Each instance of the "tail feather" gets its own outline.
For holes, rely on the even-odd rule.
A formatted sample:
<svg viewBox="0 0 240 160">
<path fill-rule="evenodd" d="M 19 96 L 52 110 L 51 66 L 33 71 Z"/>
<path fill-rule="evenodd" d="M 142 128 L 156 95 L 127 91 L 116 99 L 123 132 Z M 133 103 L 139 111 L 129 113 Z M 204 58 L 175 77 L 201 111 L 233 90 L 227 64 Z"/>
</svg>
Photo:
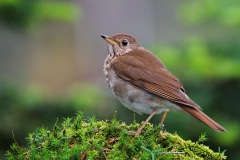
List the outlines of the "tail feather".
<svg viewBox="0 0 240 160">
<path fill-rule="evenodd" d="M 183 105 L 181 105 L 181 108 L 188 113 L 201 121 L 217 132 L 221 132 L 222 131 L 226 132 L 227 130 L 216 122 L 209 117 L 200 110 L 198 109 Z"/>
</svg>

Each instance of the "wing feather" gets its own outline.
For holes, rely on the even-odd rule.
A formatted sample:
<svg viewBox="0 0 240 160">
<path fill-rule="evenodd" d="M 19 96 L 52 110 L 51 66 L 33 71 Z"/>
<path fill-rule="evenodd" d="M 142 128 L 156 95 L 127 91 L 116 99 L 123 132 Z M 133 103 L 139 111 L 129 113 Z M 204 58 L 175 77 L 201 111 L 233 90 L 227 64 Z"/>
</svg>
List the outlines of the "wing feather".
<svg viewBox="0 0 240 160">
<path fill-rule="evenodd" d="M 171 101 L 192 107 L 200 109 L 200 107 L 194 102 L 184 93 L 184 89 L 182 85 L 176 77 L 170 73 L 157 57 L 151 53 L 146 51 L 138 50 L 139 51 L 130 52 L 122 56 L 117 57 L 112 63 L 112 68 L 116 73 L 119 77 L 126 81 L 129 81 L 130 83 L 151 93 L 162 97 Z"/>
</svg>

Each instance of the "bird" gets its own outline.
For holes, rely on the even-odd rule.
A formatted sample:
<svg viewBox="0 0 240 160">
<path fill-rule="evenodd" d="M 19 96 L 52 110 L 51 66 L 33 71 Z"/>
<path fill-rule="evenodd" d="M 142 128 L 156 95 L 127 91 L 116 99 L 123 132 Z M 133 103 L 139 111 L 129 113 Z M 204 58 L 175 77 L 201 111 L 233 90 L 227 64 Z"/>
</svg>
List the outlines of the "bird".
<svg viewBox="0 0 240 160">
<path fill-rule="evenodd" d="M 209 117 L 202 111 L 201 107 L 188 97 L 183 87 L 178 78 L 168 71 L 164 64 L 152 53 L 144 48 L 134 37 L 123 33 L 119 33 L 111 36 L 101 35 L 101 37 L 108 43 L 108 55 L 104 62 L 103 69 L 108 84 L 114 96 L 127 108 L 139 114 L 149 114 L 148 118 L 144 122 L 136 132 L 132 132 L 133 135 L 139 135 L 144 127 L 152 117 L 153 115 L 163 113 L 163 116 L 160 123 L 162 126 L 168 110 L 173 110 L 182 111 L 198 119 L 217 132 L 227 131 L 227 130 Z"/>
</svg>

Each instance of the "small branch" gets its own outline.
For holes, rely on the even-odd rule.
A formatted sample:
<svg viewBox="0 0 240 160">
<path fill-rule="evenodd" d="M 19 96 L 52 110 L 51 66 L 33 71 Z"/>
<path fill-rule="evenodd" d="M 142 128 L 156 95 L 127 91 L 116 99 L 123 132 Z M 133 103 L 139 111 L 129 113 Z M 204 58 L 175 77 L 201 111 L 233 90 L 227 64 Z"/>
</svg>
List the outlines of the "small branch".
<svg viewBox="0 0 240 160">
<path fill-rule="evenodd" d="M 12 134 L 15 144 L 19 147 L 17 148 L 21 148 L 18 144 L 15 138 L 15 136 L 13 131 L 12 129 Z"/>
</svg>

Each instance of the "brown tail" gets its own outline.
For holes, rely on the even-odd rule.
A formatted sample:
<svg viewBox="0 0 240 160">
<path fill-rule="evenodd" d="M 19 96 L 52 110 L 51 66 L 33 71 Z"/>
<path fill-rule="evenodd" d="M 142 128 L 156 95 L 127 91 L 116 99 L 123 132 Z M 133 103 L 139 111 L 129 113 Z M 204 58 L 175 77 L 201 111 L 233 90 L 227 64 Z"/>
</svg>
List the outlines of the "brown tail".
<svg viewBox="0 0 240 160">
<path fill-rule="evenodd" d="M 227 130 L 220 125 L 205 114 L 201 111 L 201 110 L 190 107 L 189 106 L 181 105 L 181 108 L 185 111 L 191 115 L 195 117 L 204 123 L 217 132 L 221 132 L 222 131 L 226 132 Z"/>
</svg>

